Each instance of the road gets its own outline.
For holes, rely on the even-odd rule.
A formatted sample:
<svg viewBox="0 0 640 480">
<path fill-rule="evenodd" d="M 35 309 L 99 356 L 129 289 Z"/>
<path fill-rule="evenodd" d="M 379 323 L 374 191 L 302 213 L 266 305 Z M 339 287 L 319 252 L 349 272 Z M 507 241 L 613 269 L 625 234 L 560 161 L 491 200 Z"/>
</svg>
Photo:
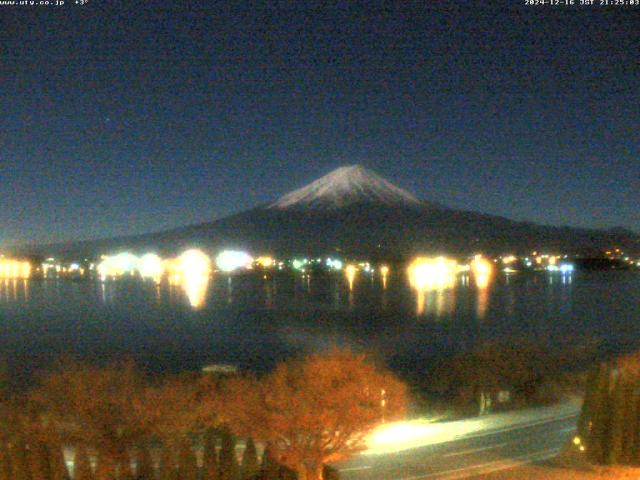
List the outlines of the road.
<svg viewBox="0 0 640 480">
<path fill-rule="evenodd" d="M 468 478 L 492 472 L 516 467 L 520 465 L 550 458 L 557 455 L 575 431 L 579 405 L 574 403 L 554 408 L 529 410 L 524 412 L 483 417 L 481 421 L 470 420 L 440 424 L 436 434 L 431 436 L 425 431 L 407 443 L 406 439 L 412 436 L 412 430 L 404 427 L 397 430 L 398 441 L 389 440 L 386 445 L 382 445 L 349 461 L 338 465 L 343 480 L 422 480 L 433 479 L 444 480 Z M 447 435 L 448 429 L 458 433 Z M 397 443 L 399 448 L 393 448 L 391 443 Z"/>
</svg>

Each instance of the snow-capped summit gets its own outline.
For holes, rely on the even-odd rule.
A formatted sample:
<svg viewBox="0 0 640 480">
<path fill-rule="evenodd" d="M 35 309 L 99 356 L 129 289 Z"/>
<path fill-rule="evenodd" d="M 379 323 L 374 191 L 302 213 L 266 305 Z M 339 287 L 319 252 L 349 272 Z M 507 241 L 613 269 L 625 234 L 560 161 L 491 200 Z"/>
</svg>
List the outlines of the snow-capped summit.
<svg viewBox="0 0 640 480">
<path fill-rule="evenodd" d="M 389 205 L 407 205 L 416 206 L 423 203 L 410 193 L 392 184 L 374 172 L 359 165 L 352 165 L 338 168 L 308 185 L 285 195 L 269 206 L 269 208 L 284 209 L 295 207 L 328 208 L 337 208 L 357 203 L 375 203 Z"/>
</svg>

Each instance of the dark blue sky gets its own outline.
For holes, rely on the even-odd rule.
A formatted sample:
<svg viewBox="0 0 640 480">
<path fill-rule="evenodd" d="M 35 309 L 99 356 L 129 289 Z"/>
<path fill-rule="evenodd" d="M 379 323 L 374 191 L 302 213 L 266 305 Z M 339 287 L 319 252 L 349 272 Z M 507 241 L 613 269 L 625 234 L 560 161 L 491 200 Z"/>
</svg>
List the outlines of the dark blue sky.
<svg viewBox="0 0 640 480">
<path fill-rule="evenodd" d="M 0 245 L 132 234 L 210 220 L 272 200 L 344 164 L 361 163 L 421 197 L 458 207 L 543 223 L 593 227 L 625 226 L 640 232 L 640 28 L 640 8 L 583 8 L 524 7 L 520 1 L 480 7 L 484 2 L 435 2 L 367 3 L 367 8 L 346 7 L 340 2 L 331 7 L 286 7 L 294 2 L 273 2 L 270 7 L 232 8 L 221 2 L 196 3 L 125 2 L 92 0 L 85 7 L 41 8 L 0 7 Z"/>
</svg>

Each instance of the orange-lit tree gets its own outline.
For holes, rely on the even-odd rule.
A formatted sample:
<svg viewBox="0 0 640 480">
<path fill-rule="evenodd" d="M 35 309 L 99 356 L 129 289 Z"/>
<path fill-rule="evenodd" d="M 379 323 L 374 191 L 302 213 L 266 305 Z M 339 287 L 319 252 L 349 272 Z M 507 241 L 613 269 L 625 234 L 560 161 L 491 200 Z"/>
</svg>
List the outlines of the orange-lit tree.
<svg viewBox="0 0 640 480">
<path fill-rule="evenodd" d="M 76 448 L 74 459 L 74 480 L 93 480 L 93 472 L 91 466 L 90 460 L 86 449 L 83 444 Z"/>
<path fill-rule="evenodd" d="M 199 400 L 201 395 L 200 386 L 198 378 L 190 374 L 185 374 L 166 378 L 160 383 L 146 387 L 142 395 L 142 400 L 138 403 L 139 415 L 145 419 L 145 423 L 149 425 L 152 433 L 166 445 L 178 443 L 187 435 L 199 430 L 204 423 L 213 423 L 214 411 L 204 413 Z"/>
<path fill-rule="evenodd" d="M 600 464 L 622 464 L 639 465 L 640 458 L 640 352 L 637 352 L 597 364 L 592 370 L 587 381 L 586 390 L 581 415 L 578 422 L 576 443 L 583 451 L 586 447 L 586 455 L 592 462 Z"/>
<path fill-rule="evenodd" d="M 199 400 L 200 392 L 200 385 L 197 377 L 190 374 L 184 374 L 165 378 L 160 382 L 148 385 L 144 390 L 141 401 L 138 405 L 139 415 L 149 427 L 151 436 L 162 443 L 162 462 L 161 474 L 172 479 L 177 471 L 180 477 L 187 479 L 195 476 L 196 463 L 191 461 L 189 434 L 199 431 L 203 422 Z"/>
<path fill-rule="evenodd" d="M 389 420 L 404 415 L 406 396 L 406 386 L 389 372 L 378 367 L 365 355 L 346 350 L 335 349 L 329 352 L 314 354 L 278 365 L 273 372 L 258 381 L 245 378 L 231 379 L 222 386 L 219 399 L 224 402 L 228 423 L 238 434 L 249 435 L 268 443 L 278 461 L 297 472 L 299 480 L 322 480 L 324 464 L 346 458 L 362 450 L 366 435 L 385 419 Z"/>
<path fill-rule="evenodd" d="M 150 433 L 150 425 L 140 414 L 139 404 L 143 390 L 143 383 L 132 363 L 126 362 L 102 368 L 74 362 L 66 362 L 58 370 L 43 376 L 38 386 L 32 394 L 32 400 L 43 422 L 62 436 L 65 440 L 94 449 L 99 456 L 98 480 L 115 478 L 116 471 L 125 470 L 130 458 L 131 449 Z"/>
<path fill-rule="evenodd" d="M 0 480 L 10 480 L 12 477 L 12 467 L 13 469 L 12 460 L 13 446 L 19 444 L 22 440 L 23 422 L 21 422 L 20 416 L 13 402 L 5 401 L 0 401 Z"/>
</svg>

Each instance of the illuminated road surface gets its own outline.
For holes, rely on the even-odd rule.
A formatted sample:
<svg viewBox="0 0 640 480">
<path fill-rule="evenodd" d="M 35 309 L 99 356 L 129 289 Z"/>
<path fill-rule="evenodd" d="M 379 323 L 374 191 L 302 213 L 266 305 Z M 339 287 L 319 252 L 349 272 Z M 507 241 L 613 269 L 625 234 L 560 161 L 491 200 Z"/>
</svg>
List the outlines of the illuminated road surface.
<svg viewBox="0 0 640 480">
<path fill-rule="evenodd" d="M 403 427 L 399 431 L 398 448 L 393 449 L 391 440 L 385 445 L 374 446 L 374 453 L 366 453 L 339 465 L 342 480 L 394 480 L 451 479 L 468 478 L 492 472 L 516 467 L 523 464 L 548 459 L 556 455 L 572 436 L 575 429 L 580 404 L 574 402 L 557 406 L 507 414 L 487 416 L 482 418 L 441 424 L 435 430 L 418 426 L 418 434 L 412 433 L 412 428 Z M 447 430 L 452 430 L 454 434 L 447 434 Z"/>
</svg>

